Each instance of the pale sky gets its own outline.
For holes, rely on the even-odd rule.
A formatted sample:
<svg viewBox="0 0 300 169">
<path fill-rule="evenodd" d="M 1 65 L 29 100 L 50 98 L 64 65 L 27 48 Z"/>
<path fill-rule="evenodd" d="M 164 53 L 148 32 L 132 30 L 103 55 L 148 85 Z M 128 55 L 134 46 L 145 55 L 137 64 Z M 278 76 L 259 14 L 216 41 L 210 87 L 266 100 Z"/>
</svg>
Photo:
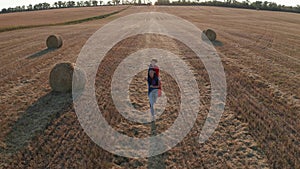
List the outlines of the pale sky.
<svg viewBox="0 0 300 169">
<path fill-rule="evenodd" d="M 52 5 L 53 5 L 54 1 L 55 2 L 59 0 L 0 0 L 0 11 L 3 8 L 13 7 L 17 6 L 21 6 L 23 5 L 28 6 L 29 4 L 33 4 L 32 5 L 44 2 L 46 2 Z M 300 0 L 266 0 L 272 2 L 276 2 L 278 4 L 289 6 L 295 6 L 300 5 Z M 250 0 L 250 2 L 257 1 L 255 0 Z M 102 1 L 106 2 L 109 0 L 104 0 Z M 152 0 L 150 1 L 154 2 L 157 0 Z M 67 0 L 61 0 L 64 1 L 69 1 Z M 204 0 L 199 0 L 202 1 L 206 1 Z M 244 1 L 242 0 L 237 0 L 240 1 Z M 264 0 L 259 0 L 262 1 L 266 1 Z M 72 1 L 76 1 L 78 0 L 74 0 Z"/>
</svg>

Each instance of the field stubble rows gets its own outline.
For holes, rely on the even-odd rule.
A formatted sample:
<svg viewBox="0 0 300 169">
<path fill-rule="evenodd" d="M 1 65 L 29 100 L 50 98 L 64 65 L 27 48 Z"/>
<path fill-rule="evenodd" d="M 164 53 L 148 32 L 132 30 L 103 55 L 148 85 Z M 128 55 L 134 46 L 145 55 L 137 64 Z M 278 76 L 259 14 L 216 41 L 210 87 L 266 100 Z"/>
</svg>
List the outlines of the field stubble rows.
<svg viewBox="0 0 300 169">
<path fill-rule="evenodd" d="M 208 111 L 210 86 L 207 74 L 202 63 L 193 59 L 194 55 L 180 43 L 173 39 L 155 35 L 141 35 L 124 41 L 107 55 L 106 59 L 109 67 L 116 66 L 120 59 L 134 50 L 150 47 L 158 47 L 167 49 L 184 58 L 197 73 L 196 77 L 201 95 L 200 101 L 203 105 L 193 128 L 186 138 L 175 147 L 161 156 L 166 168 L 236 168 L 246 166 L 250 168 L 299 168 L 299 161 L 296 157 L 300 156 L 299 133 L 299 74 L 300 70 L 299 63 L 300 37 L 299 26 L 300 20 L 297 14 L 208 7 L 132 7 L 122 12 L 105 19 L 74 25 L 47 27 L 29 29 L 0 33 L 1 58 L 0 75 L 0 112 L 0 148 L 6 148 L 6 138 L 16 121 L 32 106 L 38 111 L 43 112 L 50 89 L 48 83 L 48 74 L 55 63 L 66 61 L 75 62 L 77 56 L 85 42 L 99 27 L 118 17 L 137 12 L 156 11 L 174 14 L 190 21 L 201 29 L 212 28 L 218 33 L 219 45 L 215 47 L 222 59 L 227 77 L 228 91 L 228 98 L 225 111 L 218 128 L 212 137 L 204 144 L 199 144 L 197 139 Z M 72 104 L 61 110 L 42 133 L 38 134 L 27 146 L 10 157 L 6 154 L 0 153 L 1 165 L 11 168 L 64 167 L 70 168 L 75 166 L 129 168 L 136 166 L 142 168 L 147 168 L 149 159 L 131 159 L 114 156 L 95 145 L 83 131 L 78 122 Z M 100 108 L 105 107 L 104 114 L 107 120 L 116 130 L 134 137 L 145 137 L 151 134 L 151 126 L 134 124 L 123 119 L 109 102 L 103 102 L 102 97 L 109 98 L 109 91 L 104 88 L 97 88 L 97 96 Z M 163 72 L 162 79 L 171 83 L 165 83 L 164 89 L 170 98 L 170 105 L 157 123 L 157 132 L 162 132 L 170 126 L 177 115 L 178 93 L 173 89 L 176 85 L 172 78 Z M 64 39 L 64 45 L 61 49 L 47 53 L 39 57 L 29 59 L 29 56 L 44 49 L 45 38 L 52 33 L 61 34 Z M 132 102 L 136 103 L 142 109 L 147 109 L 148 104 L 138 99 L 146 100 L 146 95 L 143 89 L 143 72 L 135 77 L 131 85 L 137 87 L 137 94 L 131 95 Z M 106 82 L 99 78 L 102 73 L 106 74 L 112 70 L 102 68 L 98 70 L 96 85 L 109 85 L 109 76 Z M 55 101 L 55 95 L 49 101 Z"/>
</svg>

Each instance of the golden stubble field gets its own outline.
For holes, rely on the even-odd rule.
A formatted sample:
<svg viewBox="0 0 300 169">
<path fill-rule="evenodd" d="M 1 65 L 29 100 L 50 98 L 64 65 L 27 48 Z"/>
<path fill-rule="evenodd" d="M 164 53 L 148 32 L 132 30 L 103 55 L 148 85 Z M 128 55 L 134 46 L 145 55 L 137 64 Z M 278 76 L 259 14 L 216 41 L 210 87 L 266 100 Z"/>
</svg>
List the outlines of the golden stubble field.
<svg viewBox="0 0 300 169">
<path fill-rule="evenodd" d="M 300 168 L 300 146 L 299 121 L 300 105 L 299 101 L 300 93 L 299 75 L 300 69 L 300 19 L 299 14 L 213 7 L 131 7 L 122 12 L 104 19 L 72 25 L 44 27 L 18 30 L 0 33 L 0 127 L 0 168 Z M 107 120 L 115 129 L 132 137 L 146 137 L 150 135 L 152 126 L 133 123 L 124 119 L 112 105 L 109 88 L 111 76 L 102 76 L 112 73 L 121 61 L 128 55 L 140 49 L 152 47 L 169 50 L 185 60 L 195 71 L 202 105 L 195 125 L 183 141 L 169 151 L 159 156 L 151 158 L 133 159 L 115 156 L 99 147 L 85 134 L 76 117 L 70 96 L 51 92 L 48 82 L 49 71 L 57 63 L 65 61 L 75 62 L 81 49 L 89 37 L 102 26 L 119 17 L 135 13 L 148 11 L 165 12 L 176 15 L 191 22 L 201 29 L 212 28 L 218 33 L 218 39 L 214 44 L 224 66 L 227 80 L 228 93 L 225 110 L 218 128 L 210 139 L 204 144 L 199 144 L 197 139 L 199 135 L 210 105 L 210 84 L 208 75 L 201 61 L 195 59 L 195 54 L 177 40 L 155 34 L 138 35 L 120 42 L 107 54 L 97 74 L 96 91 L 99 106 Z M 176 83 L 167 73 L 162 72 L 163 88 L 169 99 L 166 110 L 155 124 L 158 133 L 165 131 L 174 121 L 178 113 L 179 92 Z M 148 109 L 146 84 L 143 82 L 146 72 L 141 72 L 132 79 L 130 100 L 141 110 Z M 8 26 L 43 24 L 44 20 L 30 21 L 25 18 L 37 16 L 35 12 L 0 15 L 1 24 Z M 63 36 L 64 46 L 57 50 L 43 53 L 47 36 L 54 33 Z M 97 8 L 78 8 L 80 16 L 90 17 L 119 10 L 121 7 L 101 7 Z M 63 22 L 75 19 L 82 19 L 70 14 L 57 17 L 57 13 L 65 11 L 60 9 L 47 11 L 47 22 Z"/>
<path fill-rule="evenodd" d="M 61 9 L 45 10 L 39 11 L 25 12 L 19 13 L 19 12 L 0 15 L 0 18 L 1 24 L 0 28 L 19 26 L 36 25 L 49 24 L 53 24 L 65 22 L 69 21 L 82 19 L 94 16 L 102 15 L 116 11 L 117 11 L 124 8 L 124 6 L 101 6 L 97 7 L 87 7 L 85 11 L 80 8 L 73 8 Z"/>
</svg>

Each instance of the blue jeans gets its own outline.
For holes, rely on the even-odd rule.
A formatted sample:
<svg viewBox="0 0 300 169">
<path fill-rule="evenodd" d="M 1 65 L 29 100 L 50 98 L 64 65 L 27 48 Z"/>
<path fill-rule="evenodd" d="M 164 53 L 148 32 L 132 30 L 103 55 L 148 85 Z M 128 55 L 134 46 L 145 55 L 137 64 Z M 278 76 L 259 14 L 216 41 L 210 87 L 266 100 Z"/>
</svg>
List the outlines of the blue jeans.
<svg viewBox="0 0 300 169">
<path fill-rule="evenodd" d="M 150 104 L 150 109 L 152 117 L 153 116 L 155 115 L 154 109 L 154 105 L 156 102 L 158 95 L 158 89 L 155 89 L 151 91 L 148 95 Z"/>
</svg>

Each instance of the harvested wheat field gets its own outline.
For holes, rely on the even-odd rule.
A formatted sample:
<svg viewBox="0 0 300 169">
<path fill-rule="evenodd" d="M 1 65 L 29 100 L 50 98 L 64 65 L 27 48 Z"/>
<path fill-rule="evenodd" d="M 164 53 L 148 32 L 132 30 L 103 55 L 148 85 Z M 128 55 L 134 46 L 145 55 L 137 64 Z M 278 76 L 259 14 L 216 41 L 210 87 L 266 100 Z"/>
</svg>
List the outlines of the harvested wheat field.
<svg viewBox="0 0 300 169">
<path fill-rule="evenodd" d="M 96 16 L 103 15 L 117 11 L 124 8 L 124 6 L 108 6 L 104 7 L 87 7 L 85 11 L 79 8 L 60 9 L 56 9 L 40 11 L 25 12 L 21 13 L 17 12 L 17 13 L 4 14 L 0 15 L 0 19 L 1 23 L 0 29 L 2 29 L 8 27 L 32 26 L 34 25 L 53 24 L 61 23 L 70 21 L 83 19 Z"/>
<path fill-rule="evenodd" d="M 141 7 L 132 6 L 120 12 L 105 18 L 81 23 L 14 30 L 0 33 L 0 145 L 0 168 L 125 168 L 223 168 L 300 168 L 300 75 L 300 14 L 214 7 L 165 7 L 161 6 Z M 175 80 L 165 71 L 161 71 L 164 92 L 169 99 L 164 112 L 155 123 L 141 124 L 126 120 L 113 105 L 110 88 L 113 73 L 123 59 L 127 56 L 141 49 L 150 48 L 158 48 L 171 51 L 186 62 L 193 70 L 199 88 L 201 107 L 194 125 L 191 130 L 183 140 L 170 150 L 157 156 L 146 158 L 128 158 L 115 155 L 103 149 L 93 142 L 83 130 L 77 118 L 74 108 L 71 94 L 52 92 L 49 83 L 49 74 L 54 65 L 64 62 L 75 63 L 81 49 L 92 34 L 106 24 L 120 17 L 135 13 L 152 11 L 173 14 L 189 21 L 202 30 L 210 28 L 217 32 L 217 40 L 212 42 L 221 59 L 225 70 L 227 85 L 227 97 L 225 109 L 217 129 L 205 143 L 198 143 L 199 135 L 209 110 L 211 86 L 208 75 L 203 64 L 190 49 L 179 41 L 166 36 L 155 34 L 141 34 L 119 41 L 106 55 L 99 67 L 95 82 L 95 90 L 99 108 L 109 124 L 116 130 L 131 137 L 144 138 L 152 135 L 154 130 L 156 134 L 166 131 L 172 124 L 179 114 L 180 92 Z M 137 110 L 148 110 L 147 86 L 144 80 L 147 74 L 147 66 L 145 70 L 139 73 L 132 79 L 129 90 L 129 98 Z M 80 15 L 65 15 L 57 17 L 56 10 L 45 11 L 48 18 L 47 23 L 60 23 L 84 17 L 96 16 L 104 12 L 110 13 L 126 7 L 99 7 L 89 11 L 84 8 L 78 8 Z M 60 35 L 63 39 L 63 47 L 53 50 L 48 50 L 45 43 L 47 37 L 52 34 Z M 34 21 L 20 18 L 13 21 L 19 25 L 45 24 L 38 18 Z M 24 15 L 22 13 L 0 15 L 0 20 L 10 20 L 11 15 Z M 26 12 L 25 18 L 35 16 L 37 12 Z M 63 13 L 69 9 L 57 10 Z M 13 24 L 7 21 L 6 26 Z"/>
</svg>

